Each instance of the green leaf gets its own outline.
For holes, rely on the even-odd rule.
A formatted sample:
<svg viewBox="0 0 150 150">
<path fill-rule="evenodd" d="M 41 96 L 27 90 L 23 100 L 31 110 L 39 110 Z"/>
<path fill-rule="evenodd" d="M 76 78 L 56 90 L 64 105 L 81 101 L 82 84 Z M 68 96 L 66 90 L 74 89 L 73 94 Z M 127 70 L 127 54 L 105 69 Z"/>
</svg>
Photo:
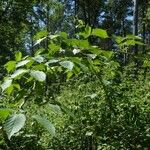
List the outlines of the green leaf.
<svg viewBox="0 0 150 150">
<path fill-rule="evenodd" d="M 18 62 L 16 66 L 17 68 L 25 65 L 29 63 L 31 60 L 24 60 L 19 62 Z"/>
<path fill-rule="evenodd" d="M 73 49 L 73 51 L 72 51 L 74 55 L 75 55 L 81 52 L 81 50 L 79 49 Z"/>
<path fill-rule="evenodd" d="M 110 59 L 113 55 L 114 53 L 111 51 L 107 51 L 103 50 L 102 52 L 101 50 L 101 54 L 108 59 Z"/>
<path fill-rule="evenodd" d="M 91 27 L 87 25 L 85 29 L 85 33 L 88 35 L 90 35 L 92 30 L 92 28 Z"/>
<path fill-rule="evenodd" d="M 90 27 L 87 25 L 84 32 L 81 32 L 76 35 L 78 35 L 84 37 L 85 39 L 89 37 L 91 33 L 91 29 L 92 31 L 91 27 Z"/>
<path fill-rule="evenodd" d="M 8 78 L 10 79 L 7 79 L 3 82 L 1 86 L 2 90 L 3 91 L 7 89 L 7 88 L 11 86 L 12 82 L 12 79 Z"/>
<path fill-rule="evenodd" d="M 60 61 L 56 59 L 52 59 L 45 63 L 46 66 L 49 66 L 51 64 L 55 64 L 59 62 Z"/>
<path fill-rule="evenodd" d="M 15 71 L 11 76 L 12 80 L 13 79 L 19 76 L 24 74 L 25 73 L 29 71 L 24 69 L 23 69 L 19 69 Z"/>
<path fill-rule="evenodd" d="M 49 104 L 50 109 L 55 112 L 59 114 L 61 114 L 61 108 L 57 105 Z"/>
<path fill-rule="evenodd" d="M 134 40 L 127 40 L 119 45 L 124 46 L 133 46 L 137 44 L 138 45 L 144 45 L 142 42 Z"/>
<path fill-rule="evenodd" d="M 71 71 L 72 71 L 72 70 L 74 66 L 74 64 L 70 61 L 63 61 L 58 63 L 65 68 L 66 68 Z"/>
<path fill-rule="evenodd" d="M 16 66 L 16 61 L 10 61 L 6 63 L 5 66 L 5 67 L 7 70 L 9 72 L 14 70 Z"/>
<path fill-rule="evenodd" d="M 35 51 L 35 56 L 37 56 L 46 50 L 43 48 L 41 48 Z"/>
<path fill-rule="evenodd" d="M 19 90 L 21 89 L 19 84 L 13 84 L 13 88 L 14 87 Z"/>
<path fill-rule="evenodd" d="M 43 31 L 38 32 L 34 38 L 37 40 L 41 38 L 46 37 L 48 34 L 47 30 L 43 30 Z"/>
<path fill-rule="evenodd" d="M 124 38 L 127 39 L 133 39 L 142 40 L 142 38 L 138 36 L 132 35 L 128 35 Z"/>
<path fill-rule="evenodd" d="M 115 36 L 114 34 L 113 38 L 114 37 L 116 42 L 118 43 L 116 44 L 120 44 L 124 39 L 124 38 L 120 36 Z"/>
<path fill-rule="evenodd" d="M 20 52 L 16 52 L 15 55 L 15 59 L 16 61 L 20 61 L 22 57 L 22 53 Z"/>
<path fill-rule="evenodd" d="M 67 71 L 67 80 L 69 80 L 74 74 L 74 73 L 69 71 L 68 73 Z"/>
<path fill-rule="evenodd" d="M 88 40 L 82 40 L 74 39 L 70 39 L 69 38 L 68 43 L 72 43 L 70 44 L 74 47 L 86 48 L 89 48 L 89 44 Z"/>
<path fill-rule="evenodd" d="M 146 60 L 145 60 L 143 64 L 143 67 L 150 67 L 150 61 Z"/>
<path fill-rule="evenodd" d="M 106 30 L 100 29 L 93 29 L 91 35 L 97 36 L 101 38 L 108 38 L 108 36 Z"/>
<path fill-rule="evenodd" d="M 59 51 L 60 51 L 61 47 L 58 45 L 54 43 L 51 43 L 48 45 L 49 49 L 49 54 L 53 54 L 52 55 Z"/>
<path fill-rule="evenodd" d="M 21 127 L 22 129 L 25 123 L 26 119 L 26 118 L 24 114 L 15 114 L 11 116 L 6 120 L 6 121 L 4 125 L 4 129 L 6 132 L 8 136 L 8 140 L 9 139 L 16 133 L 21 130 Z"/>
<path fill-rule="evenodd" d="M 44 57 L 40 55 L 37 56 L 33 58 L 36 62 L 40 63 L 44 62 Z"/>
<path fill-rule="evenodd" d="M 13 91 L 14 87 L 12 83 L 5 91 L 9 96 Z"/>
<path fill-rule="evenodd" d="M 88 54 L 86 55 L 92 59 L 94 59 L 98 56 L 95 54 Z"/>
<path fill-rule="evenodd" d="M 59 34 L 62 38 L 67 39 L 68 38 L 68 34 L 65 32 L 60 32 Z"/>
<path fill-rule="evenodd" d="M 4 119 L 5 120 L 11 112 L 13 110 L 6 108 L 0 108 L 0 119 Z"/>
<path fill-rule="evenodd" d="M 42 71 L 43 70 L 44 72 L 45 68 L 45 65 L 43 64 L 39 64 L 32 67 L 33 70 L 38 70 Z"/>
<path fill-rule="evenodd" d="M 93 46 L 92 48 L 91 46 L 89 50 L 88 48 L 88 51 L 94 54 L 99 55 L 101 54 L 101 49 Z"/>
<path fill-rule="evenodd" d="M 41 82 L 46 80 L 46 74 L 42 71 L 38 71 L 32 70 L 30 73 L 31 76 L 37 80 Z"/>
<path fill-rule="evenodd" d="M 38 39 L 33 46 L 35 46 L 39 44 L 47 38 L 48 37 L 44 37 L 39 39 Z"/>
<path fill-rule="evenodd" d="M 40 124 L 40 125 L 44 127 L 45 131 L 46 129 L 53 137 L 55 134 L 55 128 L 51 122 L 44 117 L 38 116 L 40 115 L 36 115 L 32 117 Z"/>
<path fill-rule="evenodd" d="M 137 36 L 131 35 L 127 35 L 126 37 L 114 36 L 114 37 L 116 41 L 119 46 L 133 46 L 137 44 L 138 45 L 144 45 L 143 41 L 142 43 L 142 38 Z"/>
<path fill-rule="evenodd" d="M 60 36 L 61 35 L 49 35 L 49 37 L 51 40 L 56 38 Z"/>
</svg>

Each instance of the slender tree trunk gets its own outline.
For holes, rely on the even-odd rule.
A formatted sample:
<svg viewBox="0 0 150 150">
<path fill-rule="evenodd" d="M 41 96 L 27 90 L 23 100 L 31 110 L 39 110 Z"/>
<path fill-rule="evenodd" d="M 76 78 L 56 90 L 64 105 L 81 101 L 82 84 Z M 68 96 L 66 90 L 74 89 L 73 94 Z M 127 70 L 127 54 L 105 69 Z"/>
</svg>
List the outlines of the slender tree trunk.
<svg viewBox="0 0 150 150">
<path fill-rule="evenodd" d="M 78 18 L 79 4 L 79 0 L 74 0 L 75 4 L 74 2 L 74 14 L 76 20 Z M 74 33 L 78 32 L 77 31 L 76 25 L 76 21 L 75 20 L 74 29 Z"/>
<path fill-rule="evenodd" d="M 133 35 L 138 35 L 138 0 L 134 0 L 134 6 L 133 19 Z"/>
<path fill-rule="evenodd" d="M 142 22 L 142 26 L 143 30 L 142 28 L 143 32 L 143 43 L 145 43 L 146 31 L 146 27 L 145 22 L 144 18 L 145 20 L 146 10 L 145 12 L 146 8 L 145 4 L 143 4 L 142 11 L 142 20 L 143 18 Z M 143 45 L 143 54 L 145 51 L 145 45 Z"/>
<path fill-rule="evenodd" d="M 82 5 L 84 17 L 85 24 L 88 24 L 88 21 L 86 9 L 86 4 L 85 0 L 83 0 L 83 5 Z"/>
<path fill-rule="evenodd" d="M 138 34 L 138 4 L 139 0 L 134 0 L 134 6 L 133 19 L 133 35 L 137 36 Z M 138 53 L 138 47 L 136 44 L 134 47 L 134 51 L 132 52 L 137 53 Z"/>
<path fill-rule="evenodd" d="M 122 33 L 123 37 L 127 37 L 126 36 L 125 23 L 124 17 L 123 16 L 122 23 Z"/>
<path fill-rule="evenodd" d="M 138 17 L 139 9 L 138 11 L 139 5 L 139 0 L 133 0 L 134 2 L 133 18 L 133 35 L 136 36 L 138 35 L 138 19 L 139 15 Z M 134 60 L 136 67 L 134 71 L 135 77 L 136 78 L 138 78 L 138 72 L 139 68 L 138 70 L 139 66 L 139 60 L 134 56 Z M 133 54 L 135 55 L 138 54 L 138 46 L 136 43 L 133 48 Z"/>
<path fill-rule="evenodd" d="M 47 32 L 46 45 L 46 50 L 48 53 L 49 47 L 49 31 L 50 33 L 49 24 L 50 26 L 49 21 L 49 9 L 50 11 L 49 3 L 47 3 L 46 10 L 46 28 Z M 46 76 L 45 90 L 45 92 L 44 96 L 47 97 L 48 93 L 48 85 L 50 84 L 49 81 L 50 83 L 49 78 L 50 77 Z M 47 69 L 46 70 L 47 72 Z"/>
<path fill-rule="evenodd" d="M 126 37 L 125 23 L 125 18 L 123 16 L 122 21 L 122 29 L 121 33 L 122 31 L 122 36 L 125 37 Z M 124 54 L 124 65 L 126 65 L 128 57 L 128 50 L 126 50 Z"/>
<path fill-rule="evenodd" d="M 30 18 L 32 27 L 31 25 L 31 28 L 30 36 L 31 42 L 31 51 L 30 49 L 31 56 L 34 56 L 34 47 L 33 34 L 33 23 L 32 16 Z"/>
<path fill-rule="evenodd" d="M 74 5 L 74 12 L 76 18 L 78 13 L 79 7 L 79 0 L 74 0 L 75 4 Z"/>
<path fill-rule="evenodd" d="M 49 43 L 48 45 L 49 41 L 49 40 L 48 36 L 50 31 L 49 28 L 50 23 L 49 22 L 49 13 L 50 7 L 49 9 L 49 4 L 47 4 L 47 9 L 46 7 L 47 11 L 46 9 L 47 12 L 46 17 L 47 17 L 46 26 L 47 34 L 48 32 L 46 43 L 46 51 L 48 51 L 48 47 Z"/>
<path fill-rule="evenodd" d="M 92 26 L 92 20 L 91 16 L 91 12 L 90 8 L 91 10 L 90 4 L 91 6 L 90 1 L 85 2 L 87 3 L 87 7 L 88 7 L 87 11 L 88 17 L 88 25 L 91 26 Z"/>
</svg>

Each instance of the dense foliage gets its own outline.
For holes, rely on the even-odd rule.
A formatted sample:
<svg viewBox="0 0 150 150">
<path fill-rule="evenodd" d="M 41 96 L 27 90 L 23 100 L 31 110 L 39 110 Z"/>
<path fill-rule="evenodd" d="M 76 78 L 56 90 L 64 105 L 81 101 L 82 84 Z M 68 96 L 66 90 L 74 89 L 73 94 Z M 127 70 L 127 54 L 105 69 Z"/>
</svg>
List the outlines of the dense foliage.
<svg viewBox="0 0 150 150">
<path fill-rule="evenodd" d="M 42 0 L 38 1 L 8 1 L 3 0 L 0 4 L 0 15 L 1 19 L 0 24 L 2 26 L 0 38 L 3 42 L 0 47 L 2 53 L 0 77 L 1 77 L 0 86 L 0 149 L 9 150 L 46 150 L 48 149 L 55 150 L 121 150 L 140 149 L 148 150 L 150 146 L 150 95 L 149 91 L 150 87 L 150 78 L 149 25 L 149 17 L 150 19 L 148 0 L 141 4 L 137 1 L 123 3 L 123 0 L 117 1 L 94 1 L 91 6 L 88 1 L 46 1 Z M 131 21 L 129 18 L 133 13 L 133 35 L 132 32 Z M 22 14 L 15 18 L 18 13 Z M 141 10 L 142 16 L 138 14 Z M 117 6 L 121 6 L 120 10 Z M 130 9 L 134 6 L 134 10 Z M 104 19 L 98 20 L 102 17 Z M 82 19 L 82 21 L 76 18 Z"/>
</svg>

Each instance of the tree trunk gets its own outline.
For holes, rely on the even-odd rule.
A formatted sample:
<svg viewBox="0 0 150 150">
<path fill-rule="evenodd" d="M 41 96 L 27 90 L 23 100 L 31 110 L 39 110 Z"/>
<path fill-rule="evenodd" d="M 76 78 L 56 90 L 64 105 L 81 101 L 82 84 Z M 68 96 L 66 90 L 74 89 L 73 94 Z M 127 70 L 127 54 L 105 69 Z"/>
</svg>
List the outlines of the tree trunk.
<svg viewBox="0 0 150 150">
<path fill-rule="evenodd" d="M 126 33 L 125 24 L 125 18 L 123 16 L 122 23 L 122 36 L 125 37 L 126 37 Z"/>
<path fill-rule="evenodd" d="M 30 18 L 32 26 L 31 27 L 30 37 L 31 41 L 31 49 L 30 50 L 31 56 L 34 56 L 34 46 L 33 35 L 34 37 L 33 30 L 33 24 L 32 15 Z"/>
<path fill-rule="evenodd" d="M 133 35 L 136 36 L 138 35 L 138 4 L 139 0 L 134 0 L 134 6 L 133 19 Z M 137 53 L 138 53 L 138 47 L 136 44 L 134 47 L 134 51 L 132 52 Z"/>
<path fill-rule="evenodd" d="M 48 38 L 50 30 L 49 29 L 49 24 L 50 26 L 49 19 L 49 12 L 50 8 L 49 7 L 49 2 L 47 5 L 46 12 L 47 10 L 46 18 L 47 22 L 46 20 L 46 28 L 48 35 L 47 35 L 46 46 L 46 51 L 48 51 L 49 40 L 49 36 Z"/>
<path fill-rule="evenodd" d="M 143 43 L 145 43 L 146 31 L 145 19 L 146 15 L 146 6 L 147 5 L 143 4 L 142 9 L 142 27 L 143 29 L 142 30 L 143 34 L 142 32 L 143 36 Z M 145 51 L 145 45 L 143 45 L 143 54 Z"/>
</svg>

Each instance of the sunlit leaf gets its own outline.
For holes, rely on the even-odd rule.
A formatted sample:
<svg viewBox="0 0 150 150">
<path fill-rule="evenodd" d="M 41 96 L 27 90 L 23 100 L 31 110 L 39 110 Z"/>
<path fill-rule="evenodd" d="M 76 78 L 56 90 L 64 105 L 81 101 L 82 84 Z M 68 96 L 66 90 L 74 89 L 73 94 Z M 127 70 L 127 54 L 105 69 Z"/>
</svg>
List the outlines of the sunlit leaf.
<svg viewBox="0 0 150 150">
<path fill-rule="evenodd" d="M 81 52 L 81 50 L 79 49 L 73 49 L 73 54 L 75 55 Z"/>
<path fill-rule="evenodd" d="M 23 69 L 19 69 L 15 71 L 11 76 L 12 80 L 14 78 L 16 78 L 21 75 L 23 75 L 23 74 L 28 72 L 28 70 Z"/>
<path fill-rule="evenodd" d="M 44 57 L 40 55 L 37 56 L 33 58 L 36 62 L 40 63 L 44 62 Z"/>
<path fill-rule="evenodd" d="M 50 40 L 51 39 L 54 39 L 60 36 L 61 35 L 49 35 Z"/>
<path fill-rule="evenodd" d="M 13 91 L 14 87 L 12 83 L 5 91 L 9 96 Z"/>
<path fill-rule="evenodd" d="M 33 46 L 35 46 L 39 44 L 48 37 L 44 37 L 42 38 L 37 40 Z"/>
<path fill-rule="evenodd" d="M 98 56 L 95 54 L 87 54 L 87 56 L 88 56 L 92 59 L 94 59 Z"/>
<path fill-rule="evenodd" d="M 15 55 L 15 59 L 16 61 L 20 61 L 22 57 L 22 53 L 20 52 L 16 52 Z"/>
<path fill-rule="evenodd" d="M 46 65 L 49 66 L 47 65 L 58 63 L 60 61 L 56 59 L 52 59 L 50 60 L 46 63 L 44 64 Z"/>
<path fill-rule="evenodd" d="M 25 123 L 26 119 L 25 115 L 23 114 L 15 114 L 11 116 L 6 120 L 6 121 L 4 125 L 4 129 L 6 132 L 8 136 L 8 140 L 9 139 L 16 133 L 22 129 Z"/>
<path fill-rule="evenodd" d="M 43 30 L 39 32 L 38 32 L 34 38 L 34 39 L 38 40 L 42 38 L 47 36 L 48 34 L 47 30 Z"/>
<path fill-rule="evenodd" d="M 71 71 L 72 71 L 72 70 L 74 66 L 74 64 L 70 61 L 62 61 L 58 63 L 65 68 L 66 68 Z"/>
<path fill-rule="evenodd" d="M 46 74 L 42 71 L 38 71 L 32 70 L 30 73 L 31 76 L 37 80 L 41 82 L 46 80 Z"/>
<path fill-rule="evenodd" d="M 13 110 L 6 108 L 0 108 L 0 118 L 2 119 L 6 119 L 11 112 Z"/>
<path fill-rule="evenodd" d="M 18 62 L 16 66 L 17 68 L 25 65 L 29 63 L 31 60 L 24 60 L 19 62 Z"/>
<path fill-rule="evenodd" d="M 108 36 L 106 30 L 100 29 L 93 29 L 91 35 L 97 36 L 101 38 L 108 38 Z"/>
<path fill-rule="evenodd" d="M 84 37 L 85 39 L 89 37 L 91 33 L 92 29 L 91 27 L 87 25 L 85 29 L 85 31 L 81 32 L 80 31 L 77 35 Z"/>
<path fill-rule="evenodd" d="M 5 66 L 5 67 L 7 70 L 9 72 L 14 70 L 16 66 L 16 61 L 10 61 L 6 63 Z"/>
<path fill-rule="evenodd" d="M 19 90 L 20 90 L 20 85 L 18 84 L 13 84 L 13 88 L 14 87 Z"/>
<path fill-rule="evenodd" d="M 1 86 L 2 90 L 3 91 L 7 89 L 7 88 L 11 86 L 12 82 L 12 79 L 8 78 L 10 79 L 7 79 L 3 82 Z"/>
<path fill-rule="evenodd" d="M 70 42 L 72 46 L 76 47 L 85 48 L 89 48 L 89 44 L 88 40 L 81 40 L 75 39 L 71 39 L 67 41 Z"/>
<path fill-rule="evenodd" d="M 52 43 L 51 43 L 48 45 L 49 49 L 49 54 L 53 54 L 52 55 L 59 51 L 60 51 L 61 47 L 59 45 Z"/>
</svg>

